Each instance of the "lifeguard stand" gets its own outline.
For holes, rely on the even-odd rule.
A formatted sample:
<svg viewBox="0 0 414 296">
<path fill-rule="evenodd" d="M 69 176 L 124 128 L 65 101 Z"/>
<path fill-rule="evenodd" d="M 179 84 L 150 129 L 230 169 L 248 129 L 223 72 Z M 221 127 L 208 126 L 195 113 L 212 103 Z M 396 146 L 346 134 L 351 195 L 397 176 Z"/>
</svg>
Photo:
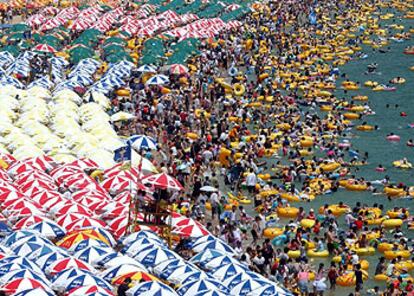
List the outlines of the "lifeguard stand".
<svg viewBox="0 0 414 296">
<path fill-rule="evenodd" d="M 135 196 L 132 196 L 130 203 L 129 209 L 127 231 L 126 229 L 127 235 L 131 233 L 135 230 L 137 226 L 156 226 L 160 231 L 158 235 L 167 241 L 169 247 L 171 248 L 172 244 L 171 225 L 172 219 L 171 215 L 170 206 L 163 200 L 158 198 L 147 205 L 143 205 L 141 201 Z"/>
</svg>

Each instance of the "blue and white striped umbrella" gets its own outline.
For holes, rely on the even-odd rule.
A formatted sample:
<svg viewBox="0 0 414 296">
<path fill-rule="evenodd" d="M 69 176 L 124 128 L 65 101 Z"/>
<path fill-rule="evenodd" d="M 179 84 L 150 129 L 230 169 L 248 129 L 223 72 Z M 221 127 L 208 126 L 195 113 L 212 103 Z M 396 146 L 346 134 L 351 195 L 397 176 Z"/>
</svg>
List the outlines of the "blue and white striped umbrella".
<svg viewBox="0 0 414 296">
<path fill-rule="evenodd" d="M 106 247 L 107 248 L 101 247 L 92 246 L 82 250 L 80 250 L 74 254 L 74 257 L 90 264 L 94 264 L 99 261 L 99 259 L 103 256 L 111 253 L 115 253 L 112 248 Z"/>
<path fill-rule="evenodd" d="M 129 144 L 135 149 L 139 151 L 142 150 L 157 150 L 157 143 L 155 139 L 151 137 L 143 135 L 137 135 L 130 137 L 128 140 Z"/>
<path fill-rule="evenodd" d="M 231 290 L 231 289 L 239 283 L 246 280 L 256 279 L 260 279 L 260 278 L 256 273 L 249 271 L 247 272 L 241 272 L 233 276 L 223 280 L 223 284 Z"/>
<path fill-rule="evenodd" d="M 229 256 L 219 256 L 221 257 L 216 257 L 211 259 L 207 259 L 199 262 L 204 268 L 211 270 L 219 267 L 225 265 L 233 263 L 237 263 L 237 260 Z"/>
<path fill-rule="evenodd" d="M 66 249 L 61 248 L 54 245 L 50 245 L 46 244 L 41 247 L 41 248 L 36 250 L 30 255 L 27 257 L 31 260 L 36 260 L 46 255 L 48 255 L 52 254 L 56 252 L 61 254 L 65 257 L 69 256 L 69 255 Z"/>
<path fill-rule="evenodd" d="M 116 65 L 120 67 L 123 67 L 129 70 L 131 70 L 135 65 L 134 63 L 129 61 L 123 60 L 119 62 Z"/>
<path fill-rule="evenodd" d="M 133 272 L 146 271 L 145 267 L 141 265 L 131 264 L 120 264 L 120 265 L 112 267 L 107 269 L 102 273 L 101 274 L 102 278 L 108 281 L 109 282 L 113 280 L 115 278 L 121 275 Z"/>
<path fill-rule="evenodd" d="M 151 65 L 144 65 L 140 66 L 137 70 L 138 72 L 147 73 L 155 73 L 158 71 Z"/>
<path fill-rule="evenodd" d="M 208 277 L 204 272 L 200 271 L 194 271 L 190 272 L 184 273 L 179 273 L 175 272 L 169 276 L 167 280 L 172 283 L 181 285 L 185 285 L 190 282 L 194 282 L 194 281 L 208 278 Z"/>
<path fill-rule="evenodd" d="M 11 262 L 13 263 L 9 263 L 1 264 L 0 267 L 0 277 L 5 275 L 11 272 L 11 271 L 18 270 L 31 269 L 26 266 L 18 263 L 15 263 Z"/>
<path fill-rule="evenodd" d="M 65 235 L 66 231 L 61 226 L 56 223 L 52 221 L 42 221 L 32 225 L 27 229 L 38 231 L 42 236 L 53 239 L 62 237 Z"/>
<path fill-rule="evenodd" d="M 176 269 L 182 266 L 186 266 L 188 265 L 183 259 L 179 258 L 180 259 L 172 259 L 162 262 L 158 264 L 152 268 L 154 274 L 160 277 L 164 273 L 168 275 L 170 274 Z"/>
<path fill-rule="evenodd" d="M 216 250 L 231 256 L 236 254 L 235 253 L 234 249 L 222 241 L 220 240 L 216 240 L 214 241 L 208 241 L 204 243 L 201 243 L 192 247 L 192 250 L 197 253 L 198 253 L 204 250 L 209 249 Z"/>
<path fill-rule="evenodd" d="M 84 86 L 87 86 L 93 84 L 93 79 L 89 77 L 81 75 L 76 75 L 72 77 L 71 76 L 70 81 L 72 81 L 78 83 Z"/>
<path fill-rule="evenodd" d="M 65 291 L 67 285 L 70 281 L 79 276 L 91 274 L 87 271 L 74 268 L 70 268 L 60 272 L 55 275 L 52 279 L 52 284 L 51 286 L 53 290 L 60 291 Z"/>
<path fill-rule="evenodd" d="M 51 64 L 54 65 L 59 66 L 57 67 L 63 68 L 69 65 L 69 64 L 64 58 L 60 57 L 54 57 L 50 59 Z"/>
<path fill-rule="evenodd" d="M 129 296 L 139 296 L 143 295 L 152 296 L 177 296 L 177 294 L 173 289 L 166 285 L 157 281 L 150 281 L 148 282 L 144 282 L 137 285 L 128 290 L 127 289 L 126 295 Z"/>
<path fill-rule="evenodd" d="M 96 69 L 98 68 L 93 65 L 79 65 L 79 64 L 74 68 L 72 69 L 71 73 L 82 72 L 90 74 L 88 75 L 92 75 L 98 70 Z"/>
<path fill-rule="evenodd" d="M 31 261 L 23 257 L 17 256 L 10 256 L 2 258 L 1 263 L 4 264 L 18 264 L 25 267 L 19 269 L 30 269 L 36 272 L 41 273 L 42 273 L 41 269 L 34 263 Z"/>
<path fill-rule="evenodd" d="M 206 249 L 201 252 L 197 254 L 190 259 L 190 262 L 198 263 L 199 262 L 205 262 L 218 257 L 225 256 L 225 254 L 219 251 L 211 249 Z"/>
<path fill-rule="evenodd" d="M 98 276 L 87 274 L 84 275 L 80 275 L 71 279 L 67 285 L 66 285 L 64 290 L 69 291 L 74 288 L 82 286 L 92 285 L 96 285 L 100 287 L 108 290 L 112 290 L 112 287 L 108 282 Z"/>
<path fill-rule="evenodd" d="M 72 71 L 66 76 L 69 78 L 79 75 L 85 76 L 91 78 L 93 77 L 93 73 L 87 72 L 89 71 L 85 71 L 82 69 L 78 69 L 80 70 Z"/>
<path fill-rule="evenodd" d="M 231 290 L 231 294 L 234 295 L 238 295 L 242 296 L 247 295 L 251 292 L 262 287 L 268 288 L 272 286 L 268 284 L 268 282 L 255 279 L 248 279 L 241 282 L 234 286 Z"/>
<path fill-rule="evenodd" d="M 32 51 L 28 50 L 30 51 L 25 51 L 19 55 L 17 59 L 23 59 L 30 60 L 34 58 L 37 54 L 36 52 Z"/>
<path fill-rule="evenodd" d="M 92 58 L 88 58 L 81 60 L 79 63 L 79 64 L 84 65 L 92 65 L 96 67 L 99 67 L 101 63 L 101 62 L 98 61 Z"/>
<path fill-rule="evenodd" d="M 228 293 L 228 289 L 220 282 L 216 280 L 212 279 L 200 279 L 202 280 L 197 280 L 190 282 L 188 282 L 177 290 L 177 293 L 182 296 L 186 295 L 187 296 L 194 295 L 198 295 L 198 291 L 199 292 L 207 290 L 217 290 L 221 291 L 225 293 Z"/>
<path fill-rule="evenodd" d="M 44 254 L 43 256 L 39 256 L 39 257 L 35 259 L 36 264 L 45 272 L 50 265 L 54 262 L 58 260 L 63 259 L 69 257 L 69 255 L 65 255 L 61 253 L 57 252 L 53 252 L 55 253 Z"/>
<path fill-rule="evenodd" d="M 25 230 L 22 230 L 14 232 L 6 237 L 5 238 L 1 243 L 3 245 L 7 247 L 9 247 L 18 241 L 34 241 L 41 240 L 47 243 L 51 244 L 53 243 L 44 238 L 40 237 L 39 233 L 36 231 Z"/>
<path fill-rule="evenodd" d="M 220 291 L 214 290 L 204 290 L 206 291 L 202 291 L 198 292 L 197 296 L 226 296 L 229 295 Z"/>
<path fill-rule="evenodd" d="M 0 52 L 0 66 L 3 67 L 4 67 L 14 62 L 15 60 L 14 56 L 10 53 L 6 51 L 2 51 L 4 52 Z"/>
<path fill-rule="evenodd" d="M 163 75 L 155 75 L 148 79 L 146 82 L 147 85 L 161 85 L 168 84 L 169 82 L 169 78 L 167 76 Z"/>
<path fill-rule="evenodd" d="M 60 83 L 55 87 L 54 92 L 57 92 L 64 89 L 69 89 L 73 90 L 76 87 L 82 87 L 82 85 L 73 81 L 64 81 Z"/>
<path fill-rule="evenodd" d="M 141 263 L 145 266 L 154 266 L 164 261 L 171 259 L 176 259 L 179 257 L 177 254 L 170 250 L 165 248 L 156 247 L 152 249 L 148 249 L 138 254 L 134 257 L 137 261 Z"/>
<path fill-rule="evenodd" d="M 54 296 L 55 294 L 50 291 L 47 291 L 41 288 L 36 288 L 34 289 L 29 289 L 21 291 L 15 294 L 12 295 L 14 296 Z"/>
<path fill-rule="evenodd" d="M 29 89 L 35 86 L 37 86 L 42 87 L 46 89 L 50 89 L 53 85 L 53 83 L 49 78 L 45 76 L 46 77 L 42 77 L 36 80 L 35 80 L 29 84 L 27 88 Z"/>
<path fill-rule="evenodd" d="M 113 87 L 116 88 L 123 86 L 125 83 L 120 77 L 112 75 L 109 75 L 105 77 L 100 79 L 98 83 L 104 84 L 108 84 Z"/>
<path fill-rule="evenodd" d="M 109 69 L 105 74 L 104 78 L 108 76 L 116 76 L 121 78 L 124 79 L 124 78 L 129 76 L 130 75 L 130 71 L 127 69 L 118 67 L 114 68 L 116 67 Z"/>
<path fill-rule="evenodd" d="M 84 249 L 88 247 L 108 247 L 108 245 L 103 242 L 99 240 L 89 239 L 85 239 L 87 240 L 83 240 L 73 245 L 68 249 L 69 251 L 74 253 Z"/>
<path fill-rule="evenodd" d="M 238 264 L 228 264 L 223 266 L 222 266 L 215 269 L 211 272 L 211 275 L 215 277 L 217 279 L 221 281 L 235 275 L 240 273 L 243 272 L 249 271 L 249 269 L 248 268 Z"/>
<path fill-rule="evenodd" d="M 40 249 L 46 244 L 44 244 L 37 242 L 25 242 L 21 244 L 16 246 L 12 246 L 12 249 L 14 253 L 18 256 L 20 256 L 27 257 L 28 255 L 33 253 L 39 249 Z"/>
<path fill-rule="evenodd" d="M 0 79 L 0 85 L 12 85 L 16 87 L 16 88 L 23 89 L 24 87 L 22 83 L 18 80 L 16 78 L 4 75 Z"/>
<path fill-rule="evenodd" d="M 180 274 L 190 273 L 199 271 L 199 269 L 193 267 L 193 266 L 186 264 L 187 265 L 177 266 L 171 266 L 171 268 L 168 268 L 158 275 L 160 277 L 163 279 L 173 280 Z"/>
<path fill-rule="evenodd" d="M 50 282 L 46 277 L 41 274 L 36 273 L 32 270 L 28 269 L 21 269 L 19 270 L 13 270 L 4 275 L 0 278 L 0 284 L 2 285 L 14 279 L 23 278 L 27 278 L 34 279 L 41 282 L 50 287 L 51 283 Z"/>
<path fill-rule="evenodd" d="M 122 244 L 126 246 L 127 246 L 139 239 L 144 238 L 148 238 L 154 241 L 154 240 L 160 242 L 158 243 L 163 243 L 163 242 L 160 237 L 155 234 L 155 233 L 151 231 L 142 230 L 137 232 L 136 232 L 129 235 L 122 240 Z"/>
<path fill-rule="evenodd" d="M 163 247 L 166 245 L 153 240 L 146 238 L 142 238 L 123 248 L 121 252 L 124 253 L 129 256 L 133 257 L 138 253 L 143 251 L 149 248 L 153 248 L 157 246 L 159 247 Z"/>
</svg>

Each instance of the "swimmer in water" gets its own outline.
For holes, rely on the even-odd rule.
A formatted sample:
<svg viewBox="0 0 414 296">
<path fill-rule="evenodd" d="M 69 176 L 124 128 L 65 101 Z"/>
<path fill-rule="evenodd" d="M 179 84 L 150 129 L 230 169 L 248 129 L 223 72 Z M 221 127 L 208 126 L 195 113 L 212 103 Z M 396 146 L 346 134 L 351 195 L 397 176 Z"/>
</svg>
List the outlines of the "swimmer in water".
<svg viewBox="0 0 414 296">
<path fill-rule="evenodd" d="M 414 147 L 414 141 L 411 139 L 409 139 L 406 144 L 406 145 L 410 147 Z"/>
<path fill-rule="evenodd" d="M 386 169 L 381 165 L 383 164 L 379 164 L 377 168 L 375 170 L 378 172 L 384 172 Z"/>
</svg>

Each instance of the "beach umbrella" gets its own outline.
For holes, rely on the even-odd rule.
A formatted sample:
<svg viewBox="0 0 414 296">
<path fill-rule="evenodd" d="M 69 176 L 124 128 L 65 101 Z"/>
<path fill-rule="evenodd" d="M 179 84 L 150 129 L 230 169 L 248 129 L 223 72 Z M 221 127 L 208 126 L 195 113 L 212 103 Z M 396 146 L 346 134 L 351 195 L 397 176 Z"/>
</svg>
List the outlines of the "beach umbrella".
<svg viewBox="0 0 414 296">
<path fill-rule="evenodd" d="M 72 253 L 74 253 L 89 247 L 100 247 L 105 248 L 109 246 L 100 240 L 92 239 L 89 238 L 89 239 L 82 240 L 74 244 L 68 248 L 68 251 Z"/>
<path fill-rule="evenodd" d="M 86 274 L 85 275 L 81 275 L 77 276 L 70 280 L 70 281 L 66 286 L 66 291 L 69 291 L 77 287 L 89 285 L 95 285 L 107 290 L 111 290 L 112 288 L 110 284 L 101 278 L 97 276 Z"/>
<path fill-rule="evenodd" d="M 58 246 L 63 247 L 68 249 L 80 242 L 88 240 L 94 240 L 99 241 L 107 245 L 107 246 L 111 246 L 109 242 L 105 237 L 100 234 L 96 232 L 90 233 L 79 231 L 75 231 L 75 232 L 68 235 L 57 243 Z"/>
<path fill-rule="evenodd" d="M 204 290 L 206 291 L 202 291 L 198 292 L 197 296 L 224 296 L 229 294 L 227 294 L 217 290 Z"/>
<path fill-rule="evenodd" d="M 169 78 L 167 76 L 163 75 L 154 75 L 146 81 L 146 84 L 149 85 L 163 85 L 169 83 Z"/>
<path fill-rule="evenodd" d="M 131 145 L 134 148 L 139 151 L 144 149 L 157 150 L 157 143 L 155 139 L 151 137 L 143 135 L 137 135 L 129 138 L 128 141 Z"/>
<path fill-rule="evenodd" d="M 105 247 L 90 246 L 82 250 L 80 250 L 74 254 L 74 257 L 78 259 L 93 265 L 94 264 L 103 256 L 111 253 L 115 253 L 112 248 L 107 247 L 103 248 Z"/>
<path fill-rule="evenodd" d="M 234 295 L 247 295 L 253 291 L 260 288 L 264 288 L 265 286 L 265 289 L 272 287 L 271 286 L 268 282 L 257 279 L 247 279 L 240 282 L 233 287 L 231 289 L 231 294 Z"/>
<path fill-rule="evenodd" d="M 40 288 L 29 289 L 21 291 L 12 295 L 16 296 L 54 296 L 55 294 L 50 291 L 47 291 L 42 288 L 38 287 Z"/>
<path fill-rule="evenodd" d="M 171 74 L 178 75 L 183 75 L 188 73 L 188 68 L 185 66 L 181 64 L 174 64 L 170 65 L 169 71 Z"/>
<path fill-rule="evenodd" d="M 133 281 L 138 282 L 157 281 L 159 280 L 158 278 L 148 273 L 141 271 L 134 271 L 136 272 L 131 272 L 120 276 L 115 278 L 110 282 L 115 285 L 121 285 L 125 280 L 129 278 L 130 279 Z"/>
<path fill-rule="evenodd" d="M 156 187 L 164 189 L 178 190 L 182 190 L 183 188 L 181 184 L 174 178 L 164 173 L 159 173 L 161 174 L 150 175 L 146 177 L 145 177 L 140 181 L 145 184 L 150 184 Z"/>
<path fill-rule="evenodd" d="M 153 232 L 149 231 L 145 231 L 143 230 L 128 235 L 127 237 L 123 238 L 123 242 L 122 240 L 123 245 L 128 246 L 135 242 L 136 241 L 143 238 L 147 238 L 151 240 L 152 241 L 157 241 L 158 244 L 162 244 L 163 243 L 162 239 Z"/>
<path fill-rule="evenodd" d="M 208 186 L 204 186 L 200 188 L 200 191 L 209 192 L 217 192 L 218 190 L 217 188 L 210 186 L 206 185 Z"/>
<path fill-rule="evenodd" d="M 56 51 L 53 47 L 47 44 L 39 44 L 32 49 L 35 51 L 36 51 L 48 53 L 55 53 Z"/>
<path fill-rule="evenodd" d="M 161 262 L 171 259 L 177 258 L 178 256 L 177 254 L 165 248 L 157 247 L 153 247 L 155 248 L 145 250 L 135 256 L 136 260 L 141 263 L 145 266 L 154 266 Z"/>
<path fill-rule="evenodd" d="M 151 282 L 146 282 L 136 285 L 128 290 L 127 289 L 126 295 L 129 296 L 138 296 L 142 295 L 151 296 L 177 296 L 177 294 L 173 289 L 166 285 L 157 281 L 153 281 Z"/>
<path fill-rule="evenodd" d="M 12 231 L 10 227 L 5 223 L 4 222 L 0 222 L 0 233 L 3 234 L 7 234 L 11 232 Z"/>
<path fill-rule="evenodd" d="M 93 227 L 106 227 L 106 225 L 103 221 L 89 217 L 83 217 L 74 221 L 70 224 L 66 226 L 66 230 L 67 229 L 71 231 L 79 229 L 81 229 Z M 98 200 L 99 204 L 100 203 L 104 202 L 102 200 Z"/>
<path fill-rule="evenodd" d="M 176 292 L 180 295 L 197 295 L 199 291 L 212 290 L 219 290 L 223 292 L 228 292 L 227 288 L 222 284 L 219 281 L 211 279 L 200 279 L 202 280 L 197 280 L 190 282 L 188 282 L 180 287 Z"/>
<path fill-rule="evenodd" d="M 52 286 L 53 290 L 55 290 L 61 292 L 65 291 L 67 284 L 73 279 L 78 276 L 83 275 L 90 274 L 90 273 L 84 270 L 82 270 L 74 268 L 70 268 L 62 271 L 53 276 L 52 281 Z"/>
<path fill-rule="evenodd" d="M 212 241 L 198 244 L 193 247 L 193 251 L 197 253 L 202 251 L 206 249 L 213 249 L 229 255 L 234 255 L 235 253 L 234 249 L 222 241 L 220 240 L 214 240 L 216 241 Z"/>
<path fill-rule="evenodd" d="M 49 221 L 42 221 L 32 225 L 27 229 L 37 231 L 45 237 L 50 238 L 54 238 L 63 237 L 65 234 L 65 230 L 57 224 L 55 222 Z"/>
<path fill-rule="evenodd" d="M 34 279 L 28 278 L 19 278 L 17 279 L 11 280 L 11 281 L 1 286 L 0 285 L 0 290 L 6 293 L 7 294 L 15 294 L 25 290 L 40 288 L 44 290 L 48 290 L 47 286 L 41 282 Z"/>
<path fill-rule="evenodd" d="M 182 264 L 184 265 L 172 266 L 174 265 L 169 265 L 168 267 L 164 269 L 162 273 L 159 274 L 160 277 L 169 281 L 174 281 L 176 280 L 178 276 L 189 273 L 200 271 L 199 269 L 189 264 Z M 175 283 L 180 283 L 178 282 L 177 282 Z"/>
<path fill-rule="evenodd" d="M 237 260 L 229 256 L 224 255 L 224 256 L 217 257 L 198 262 L 206 268 L 208 269 L 212 269 L 217 268 L 221 266 L 233 263 L 237 263 Z"/>
<path fill-rule="evenodd" d="M 177 259 L 170 259 L 162 262 L 156 265 L 152 268 L 154 274 L 164 278 L 168 277 L 174 270 L 183 266 L 185 267 L 189 265 L 189 264 L 184 261 L 183 259 L 179 258 Z"/>
<path fill-rule="evenodd" d="M 44 244 L 33 242 L 25 242 L 19 245 L 12 245 L 11 247 L 15 255 L 20 256 L 24 257 L 32 253 L 41 248 L 45 245 Z"/>
<path fill-rule="evenodd" d="M 184 237 L 199 237 L 204 236 L 209 234 L 209 232 L 202 226 L 200 226 L 196 224 L 192 225 L 187 225 L 178 227 L 174 227 L 173 231 L 174 233 Z M 197 245 L 196 247 L 198 251 L 194 250 L 195 252 L 199 252 L 200 250 Z M 231 249 L 230 246 L 229 249 Z"/>
<path fill-rule="evenodd" d="M 18 263 L 14 263 L 12 262 L 10 263 L 5 263 L 0 265 L 0 277 L 5 275 L 15 270 L 21 270 L 30 269 L 29 267 Z M 40 273 L 41 275 L 41 270 Z"/>
<path fill-rule="evenodd" d="M 6 52 L 10 53 L 13 57 L 17 57 L 18 56 L 20 52 L 20 48 L 18 46 L 12 45 L 8 45 L 6 46 L 5 46 L 0 49 L 2 52 Z"/>
<path fill-rule="evenodd" d="M 33 271 L 29 269 L 21 269 L 19 270 L 13 270 L 8 273 L 4 275 L 0 278 L 0 284 L 2 285 L 6 284 L 6 283 L 16 279 L 21 279 L 25 278 L 37 280 L 48 287 L 50 287 L 51 284 L 47 278 L 40 274 L 36 273 Z"/>
<path fill-rule="evenodd" d="M 72 268 L 74 268 L 89 271 L 91 272 L 95 270 L 92 266 L 85 262 L 78 259 L 69 257 L 70 258 L 65 258 L 57 260 L 50 265 L 47 269 L 48 274 L 55 274 L 67 269 Z"/>
<path fill-rule="evenodd" d="M 146 272 L 146 268 L 142 265 L 137 262 L 133 263 L 135 264 L 127 264 L 129 263 L 116 265 L 107 269 L 103 272 L 100 274 L 102 278 L 108 281 L 109 282 L 116 278 L 123 276 L 132 272 L 139 272 L 143 271 Z M 133 258 L 131 261 L 134 262 Z"/>
<path fill-rule="evenodd" d="M 1 244 L 7 247 L 12 245 L 16 242 L 21 240 L 26 241 L 33 237 L 38 238 L 43 240 L 44 239 L 40 238 L 39 237 L 39 233 L 35 231 L 23 230 L 19 231 L 17 231 L 12 233 L 4 238 L 5 239 L 1 241 Z M 44 240 L 44 241 L 48 241 L 46 240 Z"/>
<path fill-rule="evenodd" d="M 230 277 L 240 273 L 248 271 L 249 269 L 241 265 L 231 263 L 217 268 L 212 270 L 211 275 L 212 275 L 217 279 L 221 281 L 222 281 Z"/>
<path fill-rule="evenodd" d="M 156 73 L 156 69 L 151 65 L 144 65 L 140 66 L 137 70 L 138 72 L 147 73 Z"/>
<path fill-rule="evenodd" d="M 109 290 L 108 290 L 96 285 L 85 285 L 87 286 L 83 286 L 75 288 L 69 291 L 66 295 L 69 296 L 82 296 L 86 295 L 90 296 L 94 295 L 99 296 L 111 296 L 114 294 Z"/>
<path fill-rule="evenodd" d="M 132 114 L 122 111 L 121 111 L 112 115 L 110 119 L 111 119 L 112 122 L 123 121 L 131 120 L 132 119 L 136 118 L 136 116 Z"/>
<path fill-rule="evenodd" d="M 190 271 L 192 272 L 182 273 L 179 274 L 177 273 L 172 274 L 167 280 L 172 283 L 183 285 L 187 284 L 187 283 L 196 281 L 207 278 L 207 276 L 204 272 L 200 271 Z"/>
<path fill-rule="evenodd" d="M 44 271 L 46 271 L 49 266 L 54 262 L 61 259 L 66 258 L 68 257 L 59 252 L 56 252 L 55 250 L 55 252 L 47 254 L 40 256 L 36 259 L 35 260 L 36 264 Z"/>
</svg>

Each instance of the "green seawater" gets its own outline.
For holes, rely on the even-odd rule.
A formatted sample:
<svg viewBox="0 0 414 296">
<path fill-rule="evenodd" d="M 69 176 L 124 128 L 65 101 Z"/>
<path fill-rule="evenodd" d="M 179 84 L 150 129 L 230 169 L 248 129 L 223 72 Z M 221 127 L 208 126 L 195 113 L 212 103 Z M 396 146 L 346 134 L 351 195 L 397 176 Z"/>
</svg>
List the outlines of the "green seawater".
<svg viewBox="0 0 414 296">
<path fill-rule="evenodd" d="M 355 126 L 365 121 L 370 125 L 377 125 L 379 130 L 367 132 L 357 131 L 354 127 L 346 133 L 356 136 L 351 139 L 352 149 L 357 149 L 362 153 L 369 152 L 368 165 L 358 167 L 359 171 L 351 170 L 358 177 L 364 177 L 367 181 L 382 180 L 387 174 L 395 184 L 401 182 L 414 187 L 414 170 L 401 170 L 392 166 L 392 162 L 406 157 L 410 162 L 414 163 L 414 148 L 406 145 L 407 140 L 414 139 L 414 129 L 407 126 L 414 123 L 414 71 L 409 70 L 414 64 L 414 55 L 407 55 L 403 53 L 405 47 L 414 45 L 411 39 L 400 43 L 390 40 L 388 45 L 384 49 L 390 48 L 389 52 L 381 53 L 377 50 L 373 51 L 372 47 L 363 45 L 363 52 L 368 54 L 368 58 L 361 60 L 354 60 L 339 68 L 342 73 L 346 73 L 349 80 L 358 82 L 362 85 L 359 90 L 345 92 L 339 88 L 343 79 L 337 81 L 337 89 L 334 94 L 339 98 L 345 97 L 349 102 L 354 95 L 365 95 L 369 97 L 368 103 L 375 115 L 364 116 L 362 119 L 354 121 Z M 390 202 L 385 195 L 374 195 L 369 192 L 353 192 L 340 189 L 334 194 L 320 195 L 313 201 L 308 203 L 292 204 L 297 207 L 303 206 L 307 211 L 312 208 L 317 212 L 320 206 L 327 204 L 336 204 L 342 201 L 352 207 L 358 202 L 370 205 L 376 203 L 383 204 L 386 211 L 396 206 L 409 208 L 414 213 L 413 199 L 394 199 Z M 397 76 L 404 77 L 407 83 L 400 85 L 395 85 L 398 90 L 390 92 L 375 92 L 364 86 L 364 81 L 371 80 L 390 85 L 388 81 Z M 369 279 L 364 285 L 364 290 L 377 286 L 384 288 L 385 282 L 377 282 L 373 280 L 375 267 L 381 254 L 377 252 L 374 256 L 362 257 L 370 262 Z M 338 287 L 335 292 L 326 292 L 332 295 L 347 295 L 355 289 Z M 396 19 L 395 23 L 404 25 L 407 32 L 414 25 L 414 20 Z M 331 259 L 315 259 L 309 258 L 315 268 L 322 261 L 328 269 Z M 365 74 L 368 65 L 375 62 L 378 64 L 377 74 Z M 401 142 L 388 142 L 385 137 L 391 132 L 401 137 Z M 406 224 L 403 228 L 408 238 L 414 238 L 414 231 L 407 230 Z M 386 168 L 386 172 L 380 173 L 374 170 L 380 163 Z M 345 227 L 344 218 L 340 216 L 338 220 L 341 227 Z M 383 27 L 394 22 L 390 21 L 380 21 Z M 407 117 L 401 117 L 399 112 L 407 112 Z M 286 224 L 289 220 L 281 219 L 281 225 Z M 389 29 L 389 33 L 397 33 L 397 30 Z M 382 192 L 382 186 L 376 187 Z M 267 161 L 268 165 L 274 161 Z M 355 102 L 360 105 L 364 102 Z M 399 108 L 394 108 L 397 103 Z M 391 234 L 386 236 L 391 239 Z M 253 216 L 254 212 L 249 210 Z M 386 108 L 387 103 L 390 107 Z"/>
</svg>

